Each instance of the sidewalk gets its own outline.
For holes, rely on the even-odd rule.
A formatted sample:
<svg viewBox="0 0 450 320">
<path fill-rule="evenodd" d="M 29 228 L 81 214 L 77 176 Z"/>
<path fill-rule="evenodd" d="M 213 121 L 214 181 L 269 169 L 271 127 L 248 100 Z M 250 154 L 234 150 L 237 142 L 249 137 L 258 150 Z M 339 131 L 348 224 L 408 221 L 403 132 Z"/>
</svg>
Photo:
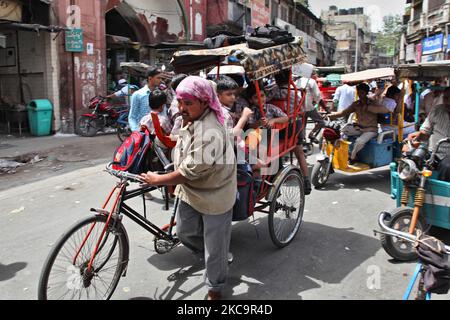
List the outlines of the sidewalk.
<svg viewBox="0 0 450 320">
<path fill-rule="evenodd" d="M 104 134 L 89 138 L 68 134 L 57 134 L 52 136 L 36 137 L 30 136 L 22 137 L 18 137 L 6 135 L 0 135 L 0 158 L 5 159 L 12 159 L 34 155 L 44 156 L 53 150 L 62 148 L 82 151 L 86 151 L 98 148 L 100 143 L 102 150 L 105 143 L 108 147 L 114 145 L 119 145 L 120 142 L 115 134 Z"/>
<path fill-rule="evenodd" d="M 100 134 L 91 138 L 72 135 L 64 135 L 58 134 L 53 136 L 37 137 L 17 137 L 0 135 L 0 190 L 4 190 L 10 188 L 76 170 L 104 163 L 111 161 L 114 151 L 121 144 L 116 134 Z"/>
</svg>

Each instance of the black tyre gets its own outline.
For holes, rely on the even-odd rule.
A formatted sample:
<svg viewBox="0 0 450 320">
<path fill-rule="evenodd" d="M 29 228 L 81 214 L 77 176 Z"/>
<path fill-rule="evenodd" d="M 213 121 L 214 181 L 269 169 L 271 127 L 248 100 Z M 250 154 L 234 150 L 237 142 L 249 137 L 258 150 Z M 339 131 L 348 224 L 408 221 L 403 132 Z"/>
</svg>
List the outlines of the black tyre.
<svg viewBox="0 0 450 320">
<path fill-rule="evenodd" d="M 400 261 L 412 261 L 417 260 L 418 256 L 413 246 L 410 242 L 387 235 L 381 235 L 381 243 L 384 250 L 393 258 Z M 413 212 L 413 208 L 402 207 L 394 210 L 391 215 L 392 217 L 390 221 L 388 221 L 387 226 L 400 231 L 408 233 L 410 224 L 412 219 Z M 423 216 L 419 216 L 414 233 L 418 230 L 426 232 L 428 228 Z"/>
<path fill-rule="evenodd" d="M 295 237 L 300 227 L 303 218 L 305 194 L 304 193 L 304 181 L 301 175 L 296 169 L 292 169 L 275 180 L 275 190 L 270 209 L 268 220 L 270 236 L 275 246 L 282 248 L 288 245 Z"/>
<path fill-rule="evenodd" d="M 86 116 L 82 116 L 78 119 L 77 126 L 77 133 L 82 136 L 87 137 L 92 137 L 96 135 L 98 131 L 98 126 L 96 120 L 94 118 Z"/>
<path fill-rule="evenodd" d="M 330 173 L 328 169 L 329 164 L 329 160 L 322 160 L 324 161 L 320 161 L 316 162 L 312 170 L 311 177 L 311 182 L 314 187 L 317 188 L 323 187 L 327 182 L 330 175 Z"/>
<path fill-rule="evenodd" d="M 131 132 L 129 128 L 127 127 L 124 128 L 119 126 L 117 129 L 117 134 L 120 141 L 122 142 L 128 137 L 131 135 Z"/>
<path fill-rule="evenodd" d="M 121 275 L 125 273 L 127 267 L 129 252 L 129 246 L 126 233 L 122 225 L 118 224 L 117 231 L 108 228 L 99 247 L 93 266 L 89 271 L 88 266 L 91 255 L 106 224 L 107 216 L 93 216 L 78 222 L 59 239 L 47 257 L 41 274 L 38 289 L 38 299 L 43 300 L 102 300 L 109 299 L 113 293 L 120 279 Z"/>
</svg>

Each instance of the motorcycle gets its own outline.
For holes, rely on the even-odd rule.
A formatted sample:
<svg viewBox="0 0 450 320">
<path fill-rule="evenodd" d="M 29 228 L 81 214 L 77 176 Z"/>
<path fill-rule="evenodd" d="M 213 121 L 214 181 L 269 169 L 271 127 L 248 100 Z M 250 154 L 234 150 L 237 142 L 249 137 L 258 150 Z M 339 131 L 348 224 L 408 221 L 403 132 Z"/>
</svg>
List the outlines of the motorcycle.
<svg viewBox="0 0 450 320">
<path fill-rule="evenodd" d="M 408 142 L 410 151 L 406 152 L 397 164 L 391 165 L 391 186 L 393 194 L 398 201 L 398 207 L 391 213 L 391 217 L 387 223 L 388 227 L 412 234 L 416 234 L 418 229 L 425 234 L 431 226 L 437 226 L 442 228 L 449 229 L 448 218 L 450 212 L 445 199 L 449 197 L 450 183 L 437 180 L 437 175 L 435 171 L 437 167 L 436 154 L 442 144 L 446 143 L 450 143 L 450 137 L 439 141 L 434 152 L 430 153 L 427 147 L 422 145 L 414 149 L 409 141 Z M 411 261 L 417 259 L 417 254 L 413 246 L 402 240 L 391 236 L 382 235 L 381 242 L 383 249 L 393 258 L 400 261 Z M 443 203 L 439 202 L 438 199 L 444 199 Z"/>
<path fill-rule="evenodd" d="M 116 129 L 120 141 L 122 141 L 131 134 L 131 131 L 128 124 L 128 106 L 124 105 L 115 105 L 108 102 L 106 98 L 101 96 L 96 96 L 90 100 L 89 107 L 93 112 L 82 114 L 77 121 L 77 134 L 86 137 L 92 137 L 96 135 L 98 131 L 105 131 L 106 128 L 112 128 Z"/>
</svg>

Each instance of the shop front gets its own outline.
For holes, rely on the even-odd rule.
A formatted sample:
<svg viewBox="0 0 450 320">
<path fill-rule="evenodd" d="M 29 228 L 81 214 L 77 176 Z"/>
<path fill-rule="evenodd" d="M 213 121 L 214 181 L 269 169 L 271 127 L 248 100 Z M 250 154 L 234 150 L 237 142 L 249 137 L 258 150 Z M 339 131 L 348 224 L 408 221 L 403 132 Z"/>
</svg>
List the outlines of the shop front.
<svg viewBox="0 0 450 320">
<path fill-rule="evenodd" d="M 8 0 L 10 1 L 2 1 L 0 8 L 0 133 L 24 135 L 29 131 L 27 112 L 26 106 L 32 101 L 38 99 L 48 99 L 54 108 L 59 106 L 58 73 L 58 55 L 56 43 L 52 40 L 65 28 L 50 26 L 50 9 L 48 4 L 42 1 L 34 1 L 28 2 Z"/>
</svg>

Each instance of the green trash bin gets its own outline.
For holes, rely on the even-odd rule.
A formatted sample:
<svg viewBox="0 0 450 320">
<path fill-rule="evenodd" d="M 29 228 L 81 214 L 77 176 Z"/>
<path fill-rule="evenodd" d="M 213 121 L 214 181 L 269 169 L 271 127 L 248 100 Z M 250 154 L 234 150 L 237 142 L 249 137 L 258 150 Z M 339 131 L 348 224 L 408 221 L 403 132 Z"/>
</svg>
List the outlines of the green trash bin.
<svg viewBox="0 0 450 320">
<path fill-rule="evenodd" d="M 45 99 L 39 100 L 34 100 L 30 102 L 27 106 L 28 113 L 28 117 L 30 128 L 30 133 L 35 136 L 43 136 L 50 135 L 51 131 L 53 110 L 53 107 L 50 101 Z"/>
</svg>

